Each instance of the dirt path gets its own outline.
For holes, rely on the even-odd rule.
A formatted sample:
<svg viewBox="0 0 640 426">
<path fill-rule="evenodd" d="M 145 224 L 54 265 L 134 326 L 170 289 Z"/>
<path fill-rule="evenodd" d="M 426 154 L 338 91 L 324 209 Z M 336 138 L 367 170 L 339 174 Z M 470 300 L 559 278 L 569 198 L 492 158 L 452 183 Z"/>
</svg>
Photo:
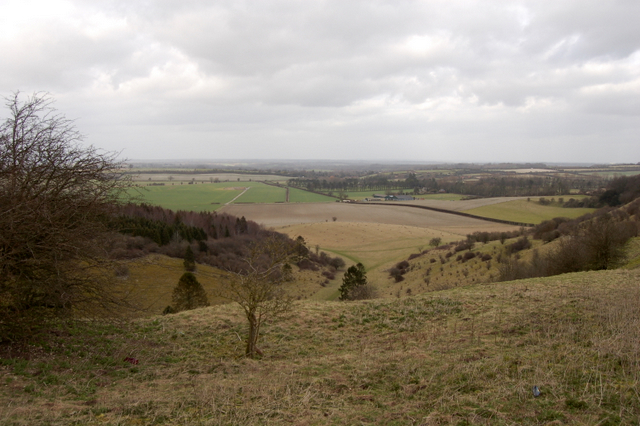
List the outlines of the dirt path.
<svg viewBox="0 0 640 426">
<path fill-rule="evenodd" d="M 234 198 L 225 204 L 227 206 L 231 204 L 237 199 L 247 192 L 251 187 L 246 187 L 243 192 L 242 192 L 239 194 Z"/>
</svg>

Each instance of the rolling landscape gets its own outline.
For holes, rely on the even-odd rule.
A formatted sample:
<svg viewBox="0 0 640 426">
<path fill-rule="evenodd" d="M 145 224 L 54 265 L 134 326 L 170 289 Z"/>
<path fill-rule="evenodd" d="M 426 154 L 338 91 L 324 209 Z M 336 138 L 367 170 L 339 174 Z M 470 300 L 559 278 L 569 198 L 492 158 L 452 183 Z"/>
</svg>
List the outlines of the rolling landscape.
<svg viewBox="0 0 640 426">
<path fill-rule="evenodd" d="M 640 1 L 434 1 L 352 0 L 168 1 L 0 0 L 0 345 L 0 426 L 388 426 L 639 426 L 640 418 Z"/>
<path fill-rule="evenodd" d="M 141 237 L 130 237 L 115 269 L 119 288 L 137 308 L 122 319 L 53 323 L 20 344 L 3 345 L 3 424 L 431 424 L 631 424 L 640 415 L 638 394 L 640 238 L 629 238 L 621 261 L 605 270 L 511 280 L 509 268 L 554 251 L 562 238 L 548 243 L 540 236 L 552 220 L 572 221 L 600 212 L 597 207 L 565 207 L 570 198 L 582 202 L 592 196 L 576 190 L 549 196 L 484 197 L 401 188 L 403 172 L 387 191 L 321 191 L 292 186 L 291 176 L 201 173 L 152 175 L 132 170 L 136 189 L 128 189 L 137 202 L 179 212 L 200 212 L 200 217 L 238 218 L 302 242 L 307 253 L 340 258 L 344 266 L 293 267 L 293 276 L 281 285 L 293 302 L 291 310 L 277 320 L 265 322 L 259 339 L 260 356 L 244 356 L 246 325 L 240 306 L 221 296 L 234 279 L 234 271 L 208 261 L 201 243 L 171 242 L 166 250 Z M 200 261 L 194 271 L 212 306 L 163 315 L 183 270 L 185 246 L 192 246 Z M 365 300 L 342 301 L 340 291 L 347 266 L 363 264 L 374 293 Z M 637 203 L 622 207 L 621 214 L 637 229 Z M 410 201 L 381 201 L 379 193 L 413 193 Z M 512 255 L 513 247 L 527 237 L 529 245 Z M 200 223 L 182 214 L 184 224 Z"/>
</svg>

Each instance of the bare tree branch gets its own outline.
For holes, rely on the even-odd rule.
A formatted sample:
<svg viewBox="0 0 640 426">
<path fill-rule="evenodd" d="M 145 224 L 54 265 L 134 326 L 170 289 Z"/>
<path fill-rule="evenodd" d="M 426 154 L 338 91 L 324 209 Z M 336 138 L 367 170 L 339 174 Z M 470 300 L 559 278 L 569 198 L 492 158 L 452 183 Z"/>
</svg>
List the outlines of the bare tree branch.
<svg viewBox="0 0 640 426">
<path fill-rule="evenodd" d="M 55 312 L 77 313 L 91 304 L 91 309 L 103 311 L 118 304 L 114 293 L 108 291 L 109 268 L 101 250 L 106 230 L 106 220 L 118 203 L 123 200 L 131 181 L 121 170 L 123 165 L 113 153 L 103 153 L 92 147 L 82 146 L 83 137 L 76 129 L 73 122 L 54 110 L 52 97 L 38 92 L 22 102 L 20 93 L 16 93 L 5 101 L 10 115 L 0 126 L 0 248 L 0 327 L 11 326 L 20 315 L 41 312 L 30 316 L 36 318 Z"/>
</svg>

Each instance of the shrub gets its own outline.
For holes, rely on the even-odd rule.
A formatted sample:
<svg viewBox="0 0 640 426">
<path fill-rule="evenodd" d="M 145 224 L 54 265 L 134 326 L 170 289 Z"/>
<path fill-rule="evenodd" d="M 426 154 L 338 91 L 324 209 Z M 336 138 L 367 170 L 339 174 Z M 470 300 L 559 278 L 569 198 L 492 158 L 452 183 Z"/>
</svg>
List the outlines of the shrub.
<svg viewBox="0 0 640 426">
<path fill-rule="evenodd" d="M 508 249 L 510 253 L 516 253 L 523 250 L 527 249 L 531 247 L 531 243 L 527 237 L 523 236 L 513 243 L 508 246 Z"/>
<path fill-rule="evenodd" d="M 323 271 L 322 274 L 325 277 L 330 280 L 336 279 L 335 278 L 335 273 L 334 273 L 330 271 Z"/>
<path fill-rule="evenodd" d="M 339 257 L 335 257 L 330 260 L 329 264 L 337 270 L 338 270 L 344 267 L 345 265 L 345 263 L 343 259 Z"/>
<path fill-rule="evenodd" d="M 300 260 L 297 264 L 300 270 L 310 270 L 315 271 L 319 270 L 319 267 L 313 262 L 309 259 L 305 258 L 305 259 Z"/>
<path fill-rule="evenodd" d="M 462 256 L 462 261 L 465 262 L 476 257 L 476 253 L 472 252 L 468 252 L 463 255 L 465 256 Z"/>
<path fill-rule="evenodd" d="M 409 266 L 408 260 L 407 262 L 406 260 L 404 261 L 398 262 L 395 267 L 401 270 L 405 271 Z"/>
</svg>

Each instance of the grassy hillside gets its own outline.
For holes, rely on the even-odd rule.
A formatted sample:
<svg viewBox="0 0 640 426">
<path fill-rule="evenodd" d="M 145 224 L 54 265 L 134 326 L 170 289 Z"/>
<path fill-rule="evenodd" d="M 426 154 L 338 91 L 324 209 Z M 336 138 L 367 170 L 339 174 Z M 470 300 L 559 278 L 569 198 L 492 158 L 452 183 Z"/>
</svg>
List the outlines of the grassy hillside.
<svg viewBox="0 0 640 426">
<path fill-rule="evenodd" d="M 172 293 L 184 271 L 183 260 L 162 255 L 150 255 L 145 257 L 122 263 L 128 269 L 128 274 L 120 279 L 121 284 L 127 291 L 132 301 L 142 308 L 141 316 L 159 315 L 172 301 Z M 320 275 L 320 271 L 301 271 L 294 266 L 294 281 L 285 284 L 286 289 L 291 296 L 297 299 L 305 299 L 315 297 L 315 293 L 327 289 L 326 277 Z M 198 264 L 194 273 L 208 295 L 210 304 L 219 304 L 226 303 L 229 301 L 215 296 L 220 288 L 228 283 L 230 278 L 227 272 L 206 265 Z"/>
<path fill-rule="evenodd" d="M 552 205 L 541 205 L 532 199 L 531 201 L 523 200 L 517 200 L 465 210 L 464 212 L 479 216 L 524 223 L 538 224 L 544 221 L 558 217 L 565 217 L 573 219 L 596 210 L 589 208 L 564 208 Z"/>
<path fill-rule="evenodd" d="M 11 354 L 3 347 L 0 396 L 0 425 L 69 424 L 97 425 L 348 424 L 458 424 L 463 425 L 637 424 L 640 414 L 640 289 L 640 270 L 570 274 L 557 277 L 458 288 L 422 296 L 364 302 L 297 302 L 293 316 L 266 327 L 260 345 L 265 358 L 254 361 L 242 358 L 245 321 L 237 306 L 225 305 L 120 324 L 89 322 L 68 327 L 60 326 Z M 541 391 L 537 398 L 532 391 L 534 385 Z"/>
</svg>

